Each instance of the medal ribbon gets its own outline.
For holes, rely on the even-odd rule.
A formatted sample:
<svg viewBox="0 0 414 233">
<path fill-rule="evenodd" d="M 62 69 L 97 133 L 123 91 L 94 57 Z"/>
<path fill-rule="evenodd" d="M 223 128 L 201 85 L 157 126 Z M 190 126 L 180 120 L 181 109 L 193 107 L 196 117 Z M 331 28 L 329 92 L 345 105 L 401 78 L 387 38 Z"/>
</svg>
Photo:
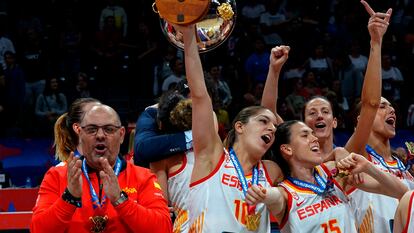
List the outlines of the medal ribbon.
<svg viewBox="0 0 414 233">
<path fill-rule="evenodd" d="M 244 195 L 245 196 L 248 189 L 248 185 L 244 172 L 238 159 L 232 147 L 229 152 L 230 159 L 236 171 L 239 180 L 241 184 Z M 258 185 L 258 170 L 257 165 L 253 167 L 252 172 L 252 179 L 251 184 L 254 185 Z M 255 208 L 255 206 L 249 206 L 248 209 L 248 213 L 250 214 L 254 214 Z"/>
<path fill-rule="evenodd" d="M 91 199 L 92 203 L 94 209 L 99 208 L 97 207 L 102 208 L 105 203 L 106 198 L 106 194 L 102 197 L 102 201 L 100 202 L 96 192 L 93 187 L 90 180 L 87 169 L 86 162 L 86 157 L 83 161 L 82 166 L 82 170 L 89 185 L 91 195 Z M 114 167 L 114 172 L 116 176 L 118 176 L 120 172 L 122 163 L 119 157 L 118 156 Z"/>
<path fill-rule="evenodd" d="M 410 167 L 410 165 L 406 166 L 404 165 L 402 161 L 397 158 L 393 156 L 392 156 L 397 162 L 397 168 L 393 167 L 390 167 L 385 161 L 383 157 L 376 152 L 373 148 L 368 145 L 366 145 L 366 151 L 375 158 L 385 167 L 388 169 L 397 169 L 401 171 L 407 171 Z"/>
<path fill-rule="evenodd" d="M 314 172 L 314 177 L 318 185 L 313 184 L 305 181 L 294 178 L 290 176 L 287 177 L 288 180 L 297 186 L 301 187 L 302 188 L 306 188 L 311 190 L 319 195 L 320 195 L 324 194 L 327 189 L 328 185 L 327 186 L 328 181 L 325 182 L 323 179 L 315 169 Z"/>
<path fill-rule="evenodd" d="M 234 148 L 230 148 L 229 155 L 230 155 L 230 159 L 232 162 L 236 171 L 238 178 L 241 184 L 244 195 L 246 195 L 246 193 L 248 189 L 248 184 L 244 173 L 240 163 L 233 149 Z M 252 174 L 252 182 L 250 183 L 257 185 L 258 183 L 258 172 L 257 165 L 253 167 Z"/>
</svg>

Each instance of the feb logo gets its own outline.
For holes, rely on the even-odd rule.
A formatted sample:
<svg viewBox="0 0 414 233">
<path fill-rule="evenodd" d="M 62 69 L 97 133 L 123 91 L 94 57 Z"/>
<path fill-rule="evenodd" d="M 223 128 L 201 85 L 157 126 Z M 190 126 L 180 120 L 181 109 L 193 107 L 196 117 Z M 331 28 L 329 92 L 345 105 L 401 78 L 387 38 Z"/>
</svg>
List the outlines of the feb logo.
<svg viewBox="0 0 414 233">
<path fill-rule="evenodd" d="M 299 197 L 297 193 L 295 192 L 292 193 L 292 198 L 297 201 L 298 199 L 299 201 Z"/>
</svg>

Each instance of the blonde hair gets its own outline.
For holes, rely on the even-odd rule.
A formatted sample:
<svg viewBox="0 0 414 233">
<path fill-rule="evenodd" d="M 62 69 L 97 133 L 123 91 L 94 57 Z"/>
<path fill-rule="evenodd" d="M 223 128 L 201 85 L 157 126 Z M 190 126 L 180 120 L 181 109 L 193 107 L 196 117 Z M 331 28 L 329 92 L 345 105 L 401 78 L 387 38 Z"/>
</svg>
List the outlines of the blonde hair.
<svg viewBox="0 0 414 233">
<path fill-rule="evenodd" d="M 191 99 L 182 99 L 184 100 L 180 100 L 170 113 L 169 119 L 172 125 L 178 129 L 178 130 L 183 131 L 190 130 L 192 126 L 192 103 Z"/>
<path fill-rule="evenodd" d="M 77 146 L 77 142 L 78 138 L 74 139 L 66 124 L 67 118 L 68 113 L 64 113 L 59 117 L 55 123 L 54 128 L 54 146 L 56 150 L 55 153 L 55 158 L 61 161 L 65 161 L 69 158 L 70 152 L 75 150 Z"/>
</svg>

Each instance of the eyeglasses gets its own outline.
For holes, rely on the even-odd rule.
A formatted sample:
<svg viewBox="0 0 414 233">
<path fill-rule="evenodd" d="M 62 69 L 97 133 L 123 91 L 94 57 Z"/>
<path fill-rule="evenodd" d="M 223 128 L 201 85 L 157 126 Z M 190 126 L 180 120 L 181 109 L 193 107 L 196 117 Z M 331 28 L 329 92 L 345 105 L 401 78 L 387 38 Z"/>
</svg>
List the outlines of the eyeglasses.
<svg viewBox="0 0 414 233">
<path fill-rule="evenodd" d="M 111 135 L 112 135 L 119 130 L 122 126 L 108 125 L 99 126 L 97 125 L 88 125 L 80 127 L 89 135 L 96 135 L 100 128 L 104 131 L 103 132 L 106 136 Z"/>
</svg>

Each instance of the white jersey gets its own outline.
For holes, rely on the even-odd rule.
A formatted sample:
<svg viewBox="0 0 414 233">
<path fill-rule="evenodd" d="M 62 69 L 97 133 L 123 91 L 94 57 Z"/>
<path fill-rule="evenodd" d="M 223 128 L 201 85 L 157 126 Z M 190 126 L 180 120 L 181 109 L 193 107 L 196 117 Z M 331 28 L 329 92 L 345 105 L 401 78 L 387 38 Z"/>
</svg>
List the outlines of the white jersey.
<svg viewBox="0 0 414 233">
<path fill-rule="evenodd" d="M 246 229 L 246 217 L 248 212 L 248 208 L 239 178 L 228 153 L 223 153 L 222 157 L 214 170 L 207 177 L 195 182 L 190 185 L 190 232 L 199 233 L 219 233 L 223 232 L 242 233 L 253 232 Z M 256 206 L 256 212 L 261 214 L 259 229 L 255 232 L 270 232 L 270 225 L 269 212 L 265 205 L 261 203 Z M 258 185 L 264 187 L 271 187 L 271 182 L 263 163 L 259 161 L 258 166 Z M 252 177 L 251 173 L 244 175 L 250 187 Z"/>
<path fill-rule="evenodd" d="M 414 215 L 414 204 L 413 200 L 414 196 L 414 192 L 412 192 L 410 197 L 408 207 L 408 211 L 407 215 L 406 224 L 402 232 L 403 233 L 410 233 L 414 232 L 414 221 L 413 223 Z"/>
<path fill-rule="evenodd" d="M 189 187 L 191 178 L 192 171 L 194 166 L 194 155 L 193 151 L 187 151 L 183 157 L 183 162 L 179 169 L 173 173 L 168 174 L 168 197 L 171 204 L 174 210 L 176 217 L 173 228 L 174 233 L 184 232 L 188 232 L 189 227 L 188 223 L 189 217 L 188 201 L 190 189 Z"/>
<path fill-rule="evenodd" d="M 288 180 L 283 181 L 279 185 L 285 189 L 288 195 L 287 210 L 285 215 L 281 222 L 280 227 L 282 233 L 297 233 L 302 232 L 306 233 L 313 232 L 333 232 L 352 233 L 357 232 L 356 228 L 355 221 L 349 201 L 346 195 L 336 181 L 331 179 L 331 186 L 326 194 L 319 195 L 310 189 L 298 186 Z M 325 165 L 315 167 L 315 168 L 320 177 L 326 182 L 330 173 Z"/>
<path fill-rule="evenodd" d="M 398 199 L 383 195 L 363 191 L 359 189 L 353 189 L 348 191 L 348 195 L 351 200 L 351 205 L 357 220 L 357 225 L 362 227 L 361 233 L 367 232 L 384 233 L 391 233 L 393 223 L 392 222 L 398 203 Z M 390 173 L 399 178 L 401 182 L 405 184 L 410 189 L 414 189 L 414 177 L 407 171 L 402 171 L 398 166 L 399 163 L 397 158 L 391 162 L 381 161 L 369 154 L 369 159 L 376 167 L 385 172 Z"/>
</svg>

